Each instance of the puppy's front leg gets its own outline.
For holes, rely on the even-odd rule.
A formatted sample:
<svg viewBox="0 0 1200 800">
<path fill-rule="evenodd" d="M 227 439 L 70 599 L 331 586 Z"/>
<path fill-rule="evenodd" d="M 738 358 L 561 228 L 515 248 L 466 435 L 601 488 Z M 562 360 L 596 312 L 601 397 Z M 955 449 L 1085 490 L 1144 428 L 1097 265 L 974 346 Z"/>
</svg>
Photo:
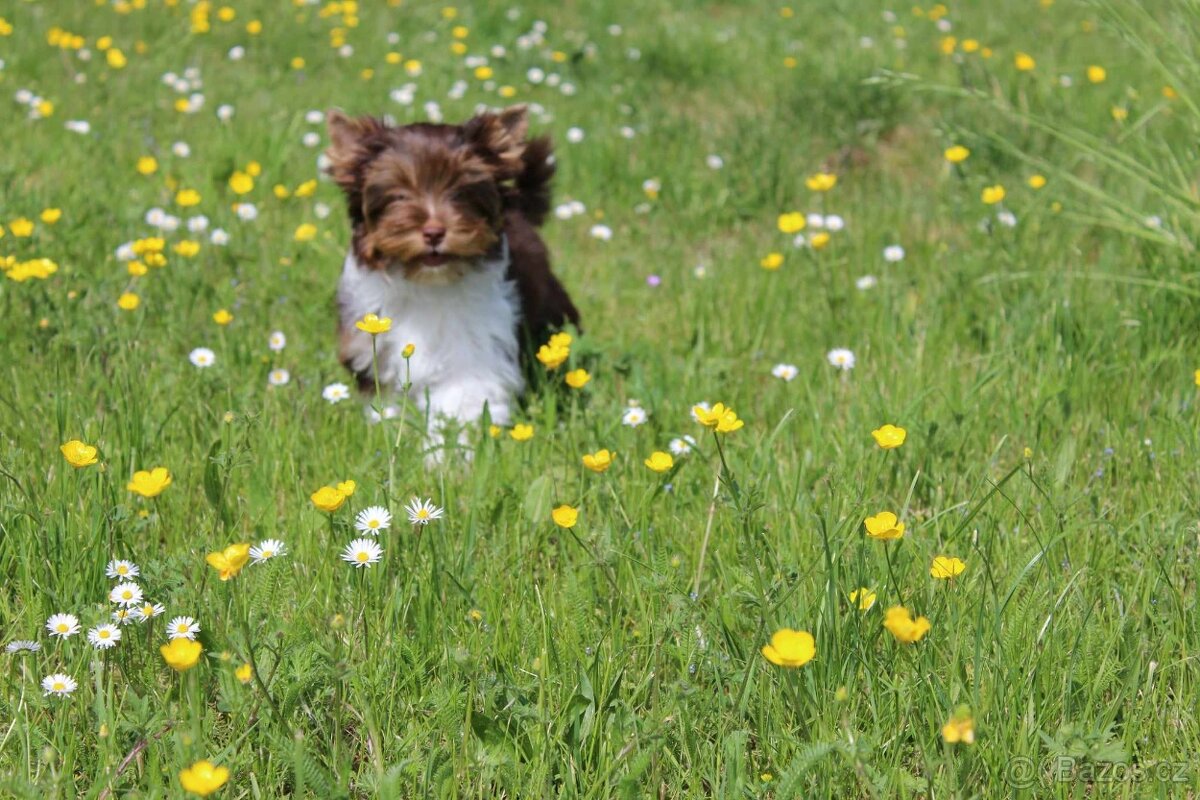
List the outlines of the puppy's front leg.
<svg viewBox="0 0 1200 800">
<path fill-rule="evenodd" d="M 466 447 L 470 439 L 467 424 L 475 421 L 481 417 L 486 406 L 494 424 L 503 426 L 509 424 L 511 417 L 510 407 L 511 395 L 508 389 L 501 383 L 478 378 L 465 377 L 445 381 L 428 388 L 427 399 L 422 398 L 428 418 L 428 438 L 432 449 L 428 457 L 435 464 L 444 460 L 445 443 L 444 428 L 456 425 L 460 426 L 458 441 L 459 447 Z"/>
</svg>

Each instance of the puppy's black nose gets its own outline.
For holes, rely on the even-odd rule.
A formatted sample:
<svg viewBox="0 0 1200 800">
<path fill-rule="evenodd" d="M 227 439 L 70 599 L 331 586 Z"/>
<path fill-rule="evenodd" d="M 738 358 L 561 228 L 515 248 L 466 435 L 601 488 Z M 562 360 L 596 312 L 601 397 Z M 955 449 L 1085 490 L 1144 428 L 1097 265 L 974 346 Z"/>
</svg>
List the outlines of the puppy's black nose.
<svg viewBox="0 0 1200 800">
<path fill-rule="evenodd" d="M 425 225 L 422 229 L 422 233 L 426 244 L 434 248 L 441 243 L 445 237 L 446 231 L 445 227 L 438 225 Z"/>
</svg>

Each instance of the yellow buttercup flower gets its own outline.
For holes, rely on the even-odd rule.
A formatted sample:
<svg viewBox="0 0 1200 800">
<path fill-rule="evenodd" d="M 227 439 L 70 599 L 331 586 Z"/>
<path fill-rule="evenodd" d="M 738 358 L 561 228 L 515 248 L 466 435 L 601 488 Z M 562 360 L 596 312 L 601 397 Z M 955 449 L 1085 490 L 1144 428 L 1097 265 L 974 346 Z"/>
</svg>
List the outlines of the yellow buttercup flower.
<svg viewBox="0 0 1200 800">
<path fill-rule="evenodd" d="M 1029 187 L 1035 190 L 1039 190 L 1045 186 L 1048 180 L 1042 174 L 1034 174 L 1028 178 L 1027 183 Z"/>
<path fill-rule="evenodd" d="M 770 252 L 760 260 L 760 265 L 763 269 L 772 270 L 777 270 L 783 264 L 784 258 L 782 254 L 778 252 Z"/>
<path fill-rule="evenodd" d="M 769 661 L 778 666 L 789 668 L 797 668 L 806 664 L 814 658 L 816 652 L 814 637 L 808 632 L 782 628 L 772 635 L 771 642 L 761 648 L 762 655 Z"/>
<path fill-rule="evenodd" d="M 578 517 L 578 509 L 565 504 L 553 509 L 552 514 L 553 521 L 559 526 L 565 528 L 571 528 L 576 524 Z"/>
<path fill-rule="evenodd" d="M 1036 67 L 1036 63 L 1032 56 L 1023 52 L 1017 52 L 1014 57 L 1014 65 L 1018 71 L 1031 71 Z"/>
<path fill-rule="evenodd" d="M 821 231 L 812 234 L 809 238 L 808 243 L 813 250 L 820 250 L 825 248 L 831 240 L 831 234 L 825 231 Z"/>
<path fill-rule="evenodd" d="M 225 326 L 232 322 L 233 316 L 227 309 L 220 309 L 211 316 L 213 320 L 217 325 Z"/>
<path fill-rule="evenodd" d="M 294 240 L 298 242 L 308 242 L 315 238 L 318 229 L 314 224 L 308 223 L 304 223 L 297 227 L 294 233 Z"/>
<path fill-rule="evenodd" d="M 1195 370 L 1194 375 L 1195 384 L 1200 387 L 1200 369 L 1197 370 Z"/>
<path fill-rule="evenodd" d="M 332 513 L 338 510 L 344 503 L 347 497 L 344 493 L 332 487 L 324 486 L 313 493 L 310 498 L 312 503 L 320 510 Z"/>
<path fill-rule="evenodd" d="M 876 593 L 865 587 L 860 588 L 849 593 L 849 599 L 857 604 L 860 611 L 868 611 L 873 607 L 877 599 Z"/>
<path fill-rule="evenodd" d="M 176 193 L 175 202 L 182 207 L 191 207 L 199 204 L 201 200 L 201 196 L 198 191 L 191 189 L 183 189 Z"/>
<path fill-rule="evenodd" d="M 569 348 L 573 342 L 573 338 L 570 333 L 564 332 L 558 332 L 553 334 L 548 341 L 549 346 L 559 348 Z"/>
<path fill-rule="evenodd" d="M 1087 78 L 1091 83 L 1096 84 L 1102 83 L 1106 80 L 1107 74 L 1104 67 L 1096 65 L 1091 65 L 1086 69 Z"/>
<path fill-rule="evenodd" d="M 872 436 L 879 447 L 886 450 L 900 447 L 906 441 L 906 430 L 900 427 L 890 424 L 886 424 L 872 431 Z"/>
<path fill-rule="evenodd" d="M 13 236 L 19 238 L 24 238 L 32 235 L 34 228 L 34 223 L 26 217 L 20 217 L 9 222 L 9 229 Z"/>
<path fill-rule="evenodd" d="M 569 347 L 563 346 L 558 346 L 551 343 L 540 346 L 535 356 L 546 368 L 551 370 L 556 368 L 565 362 L 570 354 Z"/>
<path fill-rule="evenodd" d="M 735 431 L 743 427 L 744 421 L 739 418 L 732 408 L 728 408 L 722 403 L 716 403 L 710 410 L 698 405 L 693 407 L 692 411 L 698 421 L 706 427 L 713 429 L 719 433 L 726 433 Z"/>
<path fill-rule="evenodd" d="M 195 240 L 182 240 L 172 247 L 173 252 L 183 257 L 188 258 L 192 257 L 200 252 L 201 246 L 199 242 Z"/>
<path fill-rule="evenodd" d="M 156 497 L 172 483 L 172 479 L 168 470 L 163 467 L 157 467 L 149 471 L 136 471 L 127 486 L 129 491 L 147 498 Z"/>
<path fill-rule="evenodd" d="M 665 452 L 659 451 L 654 451 L 644 462 L 645 466 L 657 473 L 663 473 L 669 471 L 674 465 L 674 461 L 671 455 Z"/>
<path fill-rule="evenodd" d="M 893 512 L 883 511 L 874 516 L 866 518 L 864 522 L 869 538 L 888 540 L 898 539 L 902 537 L 905 529 L 905 524 L 899 521 Z"/>
<path fill-rule="evenodd" d="M 415 352 L 415 345 L 411 343 L 407 343 L 402 350 L 401 354 L 403 358 L 408 359 L 412 357 Z"/>
<path fill-rule="evenodd" d="M 835 174 L 822 172 L 809 176 L 805 182 L 808 189 L 812 191 L 821 192 L 826 192 L 832 189 L 836 184 L 838 179 Z"/>
<path fill-rule="evenodd" d="M 98 463 L 98 449 L 79 440 L 73 439 L 61 445 L 60 450 L 67 461 L 75 468 L 82 468 Z"/>
<path fill-rule="evenodd" d="M 778 228 L 782 233 L 790 235 L 797 233 L 806 227 L 806 219 L 803 213 L 796 211 L 780 214 L 777 221 Z"/>
<path fill-rule="evenodd" d="M 136 163 L 136 170 L 143 175 L 150 175 L 157 171 L 158 167 L 158 161 L 152 156 L 141 156 Z"/>
<path fill-rule="evenodd" d="M 385 317 L 380 317 L 372 313 L 368 313 L 359 321 L 355 323 L 358 329 L 373 335 L 387 332 L 391 329 L 392 319 Z"/>
<path fill-rule="evenodd" d="M 356 481 L 348 479 L 337 484 L 335 488 L 348 497 L 353 495 L 355 493 L 357 486 Z"/>
<path fill-rule="evenodd" d="M 600 449 L 594 453 L 584 454 L 582 458 L 582 462 L 587 469 L 597 473 L 603 473 L 612 465 L 615 454 L 606 449 Z"/>
<path fill-rule="evenodd" d="M 966 566 L 964 562 L 956 557 L 938 556 L 933 559 L 930 571 L 932 577 L 940 579 L 951 579 L 959 575 L 964 571 Z"/>
<path fill-rule="evenodd" d="M 127 64 L 127 58 L 119 48 L 113 47 L 106 51 L 105 55 L 108 65 L 113 69 L 123 69 Z"/>
<path fill-rule="evenodd" d="M 50 225 L 57 223 L 61 219 L 62 213 L 61 209 L 57 208 L 46 208 L 41 212 L 40 217 L 43 223 Z"/>
<path fill-rule="evenodd" d="M 246 543 L 237 543 L 229 546 L 220 551 L 211 552 L 206 557 L 206 562 L 219 572 L 219 576 L 222 581 L 227 581 L 236 576 L 249 560 L 250 545 Z"/>
<path fill-rule="evenodd" d="M 250 683 L 253 677 L 253 670 L 250 664 L 247 662 L 235 669 L 235 676 L 242 684 L 246 684 Z"/>
<path fill-rule="evenodd" d="M 1006 191 L 1002 185 L 998 184 L 986 187 L 982 190 L 981 199 L 984 204 L 993 205 L 1002 202 L 1006 195 Z"/>
<path fill-rule="evenodd" d="M 970 150 L 964 146 L 960 145 L 955 145 L 946 149 L 943 154 L 945 159 L 951 163 L 957 164 L 966 160 L 970 155 Z"/>
<path fill-rule="evenodd" d="M 884 627 L 899 641 L 903 643 L 914 643 L 920 640 L 931 628 L 929 620 L 922 616 L 914 619 L 908 610 L 901 606 L 895 606 L 888 609 L 885 616 Z"/>
<path fill-rule="evenodd" d="M 580 368 L 566 373 L 565 377 L 565 381 L 571 388 L 580 389 L 591 380 L 591 375 L 584 369 Z"/>
<path fill-rule="evenodd" d="M 181 786 L 185 791 L 204 797 L 220 789 L 228 780 L 230 772 L 225 766 L 215 766 L 206 760 L 202 760 L 181 771 L 179 777 Z"/>
<path fill-rule="evenodd" d="M 517 424 L 510 430 L 509 435 L 513 440 L 521 442 L 526 441 L 532 438 L 534 434 L 534 430 L 533 426 L 526 424 Z"/>
<path fill-rule="evenodd" d="M 951 717 L 941 729 L 941 736 L 946 744 L 955 744 L 960 743 L 968 745 L 974 744 L 975 739 L 974 722 L 968 706 L 959 706 Z"/>
<path fill-rule="evenodd" d="M 198 662 L 203 650 L 202 645 L 197 641 L 183 637 L 171 639 L 168 644 L 160 646 L 160 652 L 167 665 L 179 672 L 184 672 L 195 666 Z"/>
<path fill-rule="evenodd" d="M 231 191 L 238 195 L 243 195 L 248 193 L 254 189 L 254 179 L 248 174 L 239 170 L 233 173 L 228 182 Z"/>
</svg>

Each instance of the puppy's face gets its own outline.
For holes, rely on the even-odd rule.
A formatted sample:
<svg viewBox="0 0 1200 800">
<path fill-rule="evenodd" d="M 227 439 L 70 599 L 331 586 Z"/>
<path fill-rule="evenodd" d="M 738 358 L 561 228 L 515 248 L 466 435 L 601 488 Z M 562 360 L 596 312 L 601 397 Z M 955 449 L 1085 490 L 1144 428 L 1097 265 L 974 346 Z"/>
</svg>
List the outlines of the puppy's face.
<svg viewBox="0 0 1200 800">
<path fill-rule="evenodd" d="M 519 172 L 527 127 L 526 109 L 522 105 L 497 114 L 483 114 L 459 126 L 420 123 L 396 128 L 370 117 L 349 118 L 335 110 L 328 114 L 330 173 L 346 193 L 358 257 L 370 268 L 391 270 L 414 282 L 446 285 L 460 279 L 499 244 L 506 195 L 511 192 L 511 179 Z"/>
</svg>

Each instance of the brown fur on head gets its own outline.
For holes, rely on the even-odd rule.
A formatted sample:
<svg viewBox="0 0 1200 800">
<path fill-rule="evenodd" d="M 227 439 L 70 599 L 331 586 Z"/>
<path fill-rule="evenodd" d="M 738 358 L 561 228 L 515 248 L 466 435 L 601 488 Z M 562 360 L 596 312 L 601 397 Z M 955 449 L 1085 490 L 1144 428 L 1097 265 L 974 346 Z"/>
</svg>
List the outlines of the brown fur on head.
<svg viewBox="0 0 1200 800">
<path fill-rule="evenodd" d="M 395 128 L 373 117 L 350 118 L 335 109 L 328 114 L 330 174 L 346 194 L 356 254 L 362 263 L 374 269 L 396 268 L 408 279 L 428 283 L 450 283 L 459 279 L 483 257 L 496 251 L 509 209 L 525 210 L 536 224 L 548 206 L 548 183 L 553 171 L 548 140 L 525 141 L 528 125 L 526 107 L 521 104 L 497 113 L 480 114 L 460 126 L 420 123 Z"/>
</svg>

